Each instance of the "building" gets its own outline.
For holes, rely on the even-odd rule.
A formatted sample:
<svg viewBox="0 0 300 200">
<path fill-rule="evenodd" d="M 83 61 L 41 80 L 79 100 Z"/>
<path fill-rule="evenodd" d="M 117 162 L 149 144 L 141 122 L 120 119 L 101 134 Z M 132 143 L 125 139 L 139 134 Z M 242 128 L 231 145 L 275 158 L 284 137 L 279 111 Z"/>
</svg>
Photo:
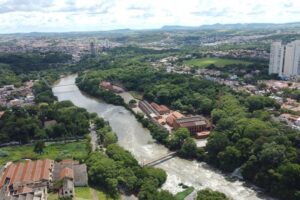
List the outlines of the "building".
<svg viewBox="0 0 300 200">
<path fill-rule="evenodd" d="M 153 118 L 160 116 L 159 112 L 152 107 L 146 100 L 142 100 L 144 101 L 139 101 L 138 107 L 139 105 L 139 107 L 148 117 Z"/>
<path fill-rule="evenodd" d="M 64 160 L 56 164 L 53 160 L 46 159 L 44 160 L 40 160 L 34 161 L 28 160 L 25 162 L 11 163 L 7 163 L 5 167 L 0 171 L 0 200 L 47 200 L 48 193 L 48 189 L 53 187 L 53 182 L 62 181 L 59 189 L 58 196 L 61 197 L 74 197 L 75 193 L 74 186 L 87 186 L 88 182 L 87 172 L 87 168 L 85 164 L 79 164 L 78 162 L 71 160 Z"/>
<path fill-rule="evenodd" d="M 110 82 L 106 81 L 102 81 L 100 84 L 100 88 L 106 90 L 111 91 L 116 93 L 120 93 L 124 92 L 124 89 L 121 87 L 114 85 Z"/>
<path fill-rule="evenodd" d="M 95 57 L 96 55 L 96 50 L 94 42 L 91 42 L 90 45 L 90 52 L 92 57 Z"/>
<path fill-rule="evenodd" d="M 174 128 L 187 128 L 190 132 L 192 134 L 197 134 L 197 133 L 209 130 L 211 130 L 211 123 L 205 118 L 202 116 L 198 115 L 196 116 L 186 117 L 180 118 L 175 120 L 174 124 Z"/>
<path fill-rule="evenodd" d="M 289 77 L 291 76 L 295 76 L 300 74 L 300 40 L 296 40 L 296 41 L 290 43 L 285 46 L 285 52 L 284 63 L 283 72 L 283 76 Z"/>
<path fill-rule="evenodd" d="M 1 175 L 0 184 L 0 188 L 1 192 L 0 195 L 0 199 L 11 200 L 17 199 L 40 200 L 47 200 L 47 189 L 51 186 L 54 164 L 53 160 L 46 159 L 44 160 L 30 161 L 15 163 L 8 163 L 4 168 Z"/>
<path fill-rule="evenodd" d="M 297 40 L 292 42 L 285 45 L 284 44 L 283 46 L 281 42 L 275 42 L 271 44 L 270 55 L 269 70 L 269 74 L 277 74 L 281 77 L 286 78 L 288 78 L 296 76 L 300 74 L 300 40 Z"/>
<path fill-rule="evenodd" d="M 166 122 L 169 126 L 174 127 L 174 126 L 176 119 L 179 119 L 184 117 L 185 116 L 180 113 L 181 112 L 176 111 L 175 111 L 171 112 L 171 114 L 166 118 Z"/>
<path fill-rule="evenodd" d="M 165 114 L 170 113 L 170 109 L 164 105 L 159 105 L 153 102 L 150 104 L 160 115 L 161 115 Z"/>
<path fill-rule="evenodd" d="M 283 62 L 284 48 L 281 42 L 274 42 L 271 44 L 270 55 L 269 70 L 269 74 L 278 74 L 280 77 L 282 74 Z"/>
<path fill-rule="evenodd" d="M 85 164 L 80 164 L 76 161 L 72 160 L 64 160 L 58 163 L 55 163 L 54 167 L 53 180 L 61 180 L 62 178 L 62 172 L 67 172 L 69 171 L 65 169 L 71 169 L 72 171 L 72 173 L 64 173 L 67 174 L 73 174 L 73 176 L 68 176 L 69 178 L 71 177 L 72 178 L 74 182 L 74 186 L 79 187 L 87 186 L 88 184 L 87 168 Z"/>
</svg>

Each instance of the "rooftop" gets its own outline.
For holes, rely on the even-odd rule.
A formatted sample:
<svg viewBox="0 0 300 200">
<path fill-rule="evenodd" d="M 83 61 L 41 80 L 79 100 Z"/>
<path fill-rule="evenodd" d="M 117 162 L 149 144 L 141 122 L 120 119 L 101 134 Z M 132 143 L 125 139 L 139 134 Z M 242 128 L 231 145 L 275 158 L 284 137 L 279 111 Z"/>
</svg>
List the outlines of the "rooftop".
<svg viewBox="0 0 300 200">
<path fill-rule="evenodd" d="M 4 170 L 0 180 L 0 188 L 2 187 L 6 179 L 9 178 L 10 180 L 9 185 L 20 184 L 25 184 L 31 182 L 37 182 L 46 180 L 47 181 L 51 179 L 51 178 L 50 174 L 52 170 L 54 165 L 54 161 L 52 160 L 47 159 L 45 160 L 29 161 L 12 164 L 8 165 Z"/>
</svg>

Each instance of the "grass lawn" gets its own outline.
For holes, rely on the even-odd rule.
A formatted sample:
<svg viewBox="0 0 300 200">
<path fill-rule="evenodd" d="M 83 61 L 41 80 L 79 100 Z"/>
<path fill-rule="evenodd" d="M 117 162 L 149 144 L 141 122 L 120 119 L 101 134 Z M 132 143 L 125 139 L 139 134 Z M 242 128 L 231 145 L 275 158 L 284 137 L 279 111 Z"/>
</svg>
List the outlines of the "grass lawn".
<svg viewBox="0 0 300 200">
<path fill-rule="evenodd" d="M 175 196 L 176 200 L 183 200 L 190 194 L 194 191 L 194 188 L 193 187 L 189 187 L 183 191 L 176 194 Z"/>
<path fill-rule="evenodd" d="M 184 64 L 186 64 L 191 67 L 200 68 L 205 68 L 210 65 L 213 64 L 218 67 L 224 67 L 225 65 L 236 64 L 248 65 L 252 63 L 251 62 L 240 60 L 229 59 L 217 58 L 202 58 L 200 59 L 195 59 L 189 60 L 184 62 Z"/>
<path fill-rule="evenodd" d="M 91 200 L 93 199 L 92 194 L 92 192 L 90 188 L 88 187 L 75 187 L 75 197 L 81 200 Z"/>
<path fill-rule="evenodd" d="M 75 200 L 92 200 L 93 198 L 93 193 L 92 188 L 88 187 L 75 187 Z M 114 199 L 109 197 L 105 192 L 100 189 L 95 189 L 97 195 L 99 200 L 114 200 Z"/>
<path fill-rule="evenodd" d="M 58 200 L 58 194 L 56 193 L 48 193 L 48 200 Z"/>
<path fill-rule="evenodd" d="M 60 158 L 65 159 L 63 158 L 83 157 L 87 155 L 87 151 L 85 141 L 77 141 L 79 142 L 65 143 L 60 143 L 47 145 L 44 150 L 44 153 L 40 154 L 36 154 L 33 150 L 34 146 L 33 145 L 25 146 L 16 146 L 6 147 L 0 148 L 0 151 L 4 152 L 8 155 L 4 157 L 0 157 L 0 166 L 4 164 L 8 161 L 17 161 L 23 159 L 46 159 L 44 158 L 53 159 Z"/>
<path fill-rule="evenodd" d="M 129 92 L 134 98 L 139 100 L 143 100 L 143 94 L 139 92 L 133 91 L 129 91 Z"/>
<path fill-rule="evenodd" d="M 114 200 L 114 199 L 110 197 L 103 191 L 99 189 L 95 189 L 97 190 L 98 198 L 100 200 Z"/>
</svg>

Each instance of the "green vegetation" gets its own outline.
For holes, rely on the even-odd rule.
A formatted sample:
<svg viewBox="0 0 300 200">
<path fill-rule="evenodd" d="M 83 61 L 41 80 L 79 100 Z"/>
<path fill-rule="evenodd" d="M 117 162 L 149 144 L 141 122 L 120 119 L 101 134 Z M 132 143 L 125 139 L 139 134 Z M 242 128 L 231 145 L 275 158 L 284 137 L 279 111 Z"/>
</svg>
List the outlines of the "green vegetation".
<svg viewBox="0 0 300 200">
<path fill-rule="evenodd" d="M 299 199 L 299 184 L 300 179 L 299 150 L 299 132 L 293 130 L 278 122 L 271 120 L 270 114 L 264 110 L 264 106 L 269 106 L 262 97 L 251 96 L 245 99 L 238 100 L 237 98 L 231 95 L 225 95 L 219 99 L 218 105 L 212 112 L 212 117 L 216 127 L 208 141 L 206 148 L 207 153 L 205 160 L 223 170 L 230 172 L 241 166 L 241 171 L 244 178 L 265 189 L 273 195 L 282 199 L 289 199 L 294 200 Z"/>
<path fill-rule="evenodd" d="M 58 200 L 58 194 L 56 193 L 48 193 L 48 200 Z"/>
<path fill-rule="evenodd" d="M 86 162 L 89 168 L 89 178 L 90 182 L 94 185 L 102 188 L 114 197 L 118 197 L 118 188 L 121 188 L 126 191 L 130 193 L 138 193 L 139 199 L 154 199 L 163 193 L 156 190 L 165 182 L 166 178 L 166 174 L 163 170 L 150 167 L 142 168 L 140 167 L 135 159 L 129 152 L 125 150 L 121 147 L 116 144 L 108 145 L 107 155 L 100 152 L 95 152 L 90 154 Z"/>
<path fill-rule="evenodd" d="M 210 136 L 206 149 L 196 147 L 195 143 L 186 130 L 180 129 L 170 136 L 167 131 L 157 126 L 148 120 L 144 118 L 142 114 L 137 114 L 136 117 L 145 127 L 149 129 L 154 139 L 171 149 L 178 151 L 179 155 L 186 158 L 194 158 L 205 161 L 218 168 L 231 173 L 236 168 L 241 167 L 243 177 L 248 180 L 265 189 L 273 195 L 280 198 L 287 197 L 292 200 L 298 199 L 299 189 L 298 184 L 300 177 L 295 175 L 289 181 L 286 174 L 297 174 L 299 171 L 299 143 L 298 132 L 286 127 L 282 124 L 272 121 L 267 108 L 278 109 L 279 105 L 273 100 L 267 97 L 234 92 L 227 87 L 208 81 L 181 74 L 168 74 L 149 67 L 120 67 L 116 68 L 89 72 L 86 78 L 87 87 L 92 87 L 93 84 L 98 85 L 101 80 L 117 81 L 123 84 L 126 89 L 143 93 L 145 99 L 169 106 L 173 109 L 192 114 L 200 114 L 211 116 L 216 127 Z"/>
<path fill-rule="evenodd" d="M 72 57 L 71 55 L 61 53 L 57 52 L 49 52 L 47 53 L 42 54 L 34 53 L 0 53 L 0 63 L 2 63 L 10 65 L 13 71 L 17 73 L 17 74 L 31 72 L 29 71 L 41 70 L 45 70 L 50 68 L 57 67 L 60 65 L 68 62 L 71 61 Z"/>
<path fill-rule="evenodd" d="M 217 67 L 223 67 L 227 65 L 247 65 L 251 64 L 251 62 L 240 60 L 229 59 L 217 58 L 203 58 L 199 59 L 195 59 L 184 61 L 184 64 L 186 64 L 189 66 L 197 68 L 205 68 L 209 66 L 210 65 L 214 65 Z"/>
<path fill-rule="evenodd" d="M 34 152 L 34 145 L 4 147 L 0 148 L 0 165 L 2 165 L 9 161 L 18 161 L 24 159 L 45 159 L 47 158 L 57 160 L 61 160 L 67 158 L 72 158 L 81 160 L 86 158 L 85 157 L 87 156 L 88 152 L 86 146 L 86 142 L 84 141 L 79 141 L 77 142 L 63 143 L 58 143 L 46 145 L 42 154 L 38 154 Z"/>
<path fill-rule="evenodd" d="M 96 189 L 99 200 L 111 200 L 116 199 L 114 200 L 118 199 L 117 200 L 121 198 L 112 198 L 107 194 L 103 191 L 98 189 L 97 190 Z"/>
<path fill-rule="evenodd" d="M 24 144 L 28 143 L 31 140 L 44 140 L 56 138 L 60 138 L 62 139 L 72 137 L 83 136 L 89 132 L 89 113 L 84 109 L 74 106 L 72 102 L 68 101 L 64 101 L 58 102 L 52 104 L 44 103 L 34 106 L 18 107 L 14 107 L 5 110 L 5 114 L 2 118 L 0 124 L 0 143 L 5 143 L 9 142 L 14 141 Z M 50 125 L 44 126 L 51 119 L 53 123 Z"/>
<path fill-rule="evenodd" d="M 193 187 L 189 187 L 184 190 L 185 191 L 179 192 L 175 195 L 175 199 L 178 200 L 183 200 L 194 191 L 194 188 Z"/>
<path fill-rule="evenodd" d="M 198 191 L 197 196 L 197 200 L 229 200 L 226 196 L 226 195 L 217 191 L 214 191 L 209 189 L 206 189 Z"/>
<path fill-rule="evenodd" d="M 75 187 L 75 196 L 76 198 L 80 198 L 80 200 L 89 200 L 93 199 L 92 196 L 92 192 L 90 188 L 88 187 Z"/>
</svg>

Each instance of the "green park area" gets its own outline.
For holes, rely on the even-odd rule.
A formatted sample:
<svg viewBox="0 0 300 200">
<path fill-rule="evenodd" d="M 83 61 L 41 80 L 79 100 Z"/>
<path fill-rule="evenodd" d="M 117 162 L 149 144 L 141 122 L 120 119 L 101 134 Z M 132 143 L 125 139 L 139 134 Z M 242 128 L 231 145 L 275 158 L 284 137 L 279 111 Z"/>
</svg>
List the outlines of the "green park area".
<svg viewBox="0 0 300 200">
<path fill-rule="evenodd" d="M 56 159 L 75 158 L 79 158 L 77 159 L 83 158 L 88 154 L 86 145 L 85 141 L 77 141 L 79 142 L 63 143 L 57 143 L 46 145 L 43 151 L 43 153 L 39 154 L 35 153 L 34 150 L 34 145 L 14 146 L 0 148 L 0 166 L 4 164 L 9 161 L 18 161 L 24 159 Z"/>
<path fill-rule="evenodd" d="M 92 200 L 93 198 L 93 189 L 89 187 L 75 187 L 75 200 Z M 108 197 L 106 193 L 98 189 L 96 189 L 94 190 L 95 194 L 94 194 L 96 198 L 97 196 L 99 200 L 112 200 L 112 198 Z"/>
<path fill-rule="evenodd" d="M 198 68 L 205 68 L 212 64 L 216 66 L 217 67 L 223 67 L 227 65 L 237 64 L 242 65 L 247 65 L 251 64 L 251 62 L 240 60 L 231 59 L 215 58 L 203 58 L 199 59 L 194 59 L 186 61 L 183 63 L 191 67 Z"/>
<path fill-rule="evenodd" d="M 194 188 L 193 187 L 189 187 L 187 188 L 183 191 L 176 194 L 175 197 L 176 200 L 183 200 L 194 191 Z"/>
</svg>

